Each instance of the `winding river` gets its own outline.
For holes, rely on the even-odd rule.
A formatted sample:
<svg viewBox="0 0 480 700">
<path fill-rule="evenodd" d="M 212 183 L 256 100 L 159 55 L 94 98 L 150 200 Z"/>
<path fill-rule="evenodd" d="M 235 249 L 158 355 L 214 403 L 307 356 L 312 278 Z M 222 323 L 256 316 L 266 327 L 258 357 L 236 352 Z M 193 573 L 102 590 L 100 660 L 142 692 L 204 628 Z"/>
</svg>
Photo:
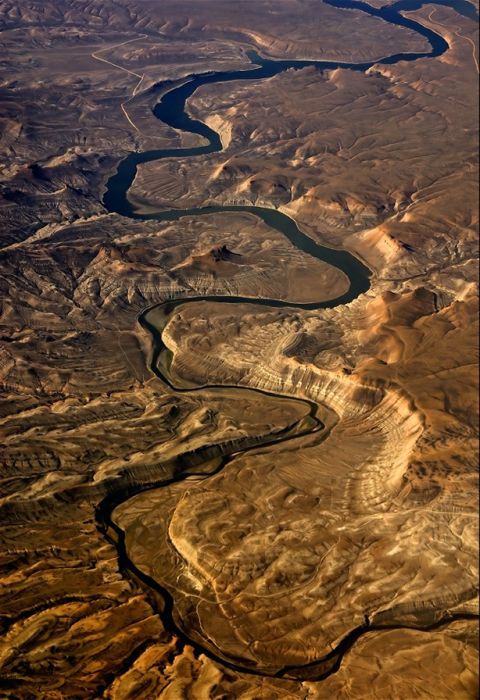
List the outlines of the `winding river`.
<svg viewBox="0 0 480 700">
<path fill-rule="evenodd" d="M 356 10 L 413 31 L 429 41 L 431 51 L 422 53 L 396 53 L 376 61 L 358 64 L 333 61 L 294 60 L 273 60 L 259 56 L 255 51 L 247 53 L 253 68 L 237 71 L 221 71 L 189 76 L 164 94 L 153 111 L 157 118 L 173 128 L 200 135 L 208 141 L 207 145 L 190 148 L 166 149 L 132 153 L 120 162 L 116 172 L 108 182 L 103 202 L 107 210 L 132 219 L 170 221 L 186 216 L 199 216 L 220 212 L 249 212 L 283 235 L 298 249 L 341 270 L 349 277 L 350 285 L 347 292 L 333 300 L 302 304 L 272 299 L 225 296 L 210 296 L 177 298 L 153 307 L 163 315 L 166 323 L 172 310 L 179 305 L 203 300 L 230 303 L 246 302 L 268 306 L 320 309 L 348 303 L 369 289 L 370 270 L 352 254 L 317 244 L 299 229 L 294 220 L 274 209 L 251 206 L 214 206 L 181 210 L 172 210 L 149 214 L 138 213 L 128 199 L 128 193 L 140 164 L 160 159 L 199 156 L 223 150 L 219 135 L 205 124 L 191 118 L 185 110 L 186 102 L 200 86 L 213 83 L 268 78 L 287 70 L 313 66 L 320 70 L 347 69 L 364 72 L 374 65 L 438 57 L 448 50 L 448 44 L 440 35 L 416 21 L 401 15 L 401 11 L 415 10 L 425 4 L 424 0 L 400 0 L 390 7 L 374 8 L 358 0 L 323 0 L 327 4 L 340 9 Z M 195 466 L 209 462 L 209 470 L 199 472 L 205 478 L 217 473 L 235 456 L 257 447 L 293 439 L 316 431 L 319 440 L 324 438 L 327 431 L 317 416 L 317 405 L 305 400 L 282 397 L 286 400 L 309 404 L 308 415 L 297 424 L 242 445 L 219 445 L 204 452 L 186 454 L 176 460 L 173 471 L 173 477 L 140 484 L 124 480 L 121 488 L 116 487 L 97 507 L 97 520 L 102 531 L 117 546 L 121 568 L 130 572 L 158 596 L 161 617 L 166 628 L 196 650 L 226 666 L 241 672 L 267 675 L 239 661 L 234 663 L 215 655 L 212 651 L 189 638 L 176 622 L 174 614 L 174 601 L 168 590 L 138 569 L 128 558 L 123 531 L 113 521 L 112 512 L 120 503 L 145 490 L 166 486 L 194 474 Z M 283 669 L 274 675 L 279 677 L 320 680 L 337 670 L 345 653 L 361 635 L 372 630 L 399 628 L 405 625 L 372 625 L 366 617 L 364 624 L 354 629 L 326 656 L 302 667 Z M 153 350 L 149 368 L 174 391 L 229 391 L 269 393 L 253 389 L 209 386 L 192 389 L 176 386 L 169 375 L 168 352 L 163 343 L 161 329 L 149 319 L 152 309 L 147 309 L 139 318 L 140 323 L 152 336 Z M 437 0 L 433 4 L 449 6 L 466 17 L 477 19 L 476 8 L 465 0 Z M 472 617 L 466 614 L 444 617 L 440 613 L 418 628 L 429 630 L 448 623 L 451 619 Z M 169 83 L 155 86 L 158 92 L 165 90 Z"/>
</svg>

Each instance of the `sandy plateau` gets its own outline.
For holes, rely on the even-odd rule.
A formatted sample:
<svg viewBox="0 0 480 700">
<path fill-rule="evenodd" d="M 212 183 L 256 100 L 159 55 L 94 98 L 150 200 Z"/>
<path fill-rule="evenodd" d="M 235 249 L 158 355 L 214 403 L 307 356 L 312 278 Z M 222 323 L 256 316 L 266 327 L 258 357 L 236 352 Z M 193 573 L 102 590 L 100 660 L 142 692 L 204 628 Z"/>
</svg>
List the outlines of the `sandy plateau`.
<svg viewBox="0 0 480 700">
<path fill-rule="evenodd" d="M 342 9 L 318 0 L 247 1 L 139 0 L 0 0 L 1 84 L 0 157 L 0 484 L 0 697 L 10 699 L 213 700 L 327 700 L 472 699 L 478 696 L 478 239 L 477 37 L 470 3 L 429 4 L 401 14 L 448 42 L 442 55 L 382 63 L 384 56 L 429 53 L 426 35 L 356 9 Z M 212 153 L 172 153 L 208 146 L 206 135 L 178 130 L 153 116 L 159 99 L 194 74 L 252 69 L 251 51 L 269 59 L 301 59 L 368 64 L 368 69 L 293 67 L 270 78 L 204 84 L 186 101 L 186 114 L 218 132 L 222 148 Z M 348 303 L 334 303 L 349 292 L 350 277 L 332 262 L 311 255 L 255 214 L 255 207 L 288 215 L 313 242 L 354 255 L 370 270 L 369 287 Z M 133 217 L 109 211 L 104 196 L 120 163 L 131 153 L 166 149 L 173 152 L 139 164 L 128 195 Z M 184 210 L 169 221 L 165 211 Z"/>
</svg>

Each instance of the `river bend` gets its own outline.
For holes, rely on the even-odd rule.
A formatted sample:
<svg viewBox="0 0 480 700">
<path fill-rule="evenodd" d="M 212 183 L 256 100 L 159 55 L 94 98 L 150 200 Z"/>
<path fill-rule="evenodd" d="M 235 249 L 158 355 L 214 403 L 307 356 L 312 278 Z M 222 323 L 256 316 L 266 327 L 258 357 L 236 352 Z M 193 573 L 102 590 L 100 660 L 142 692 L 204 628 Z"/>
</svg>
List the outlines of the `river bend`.
<svg viewBox="0 0 480 700">
<path fill-rule="evenodd" d="M 348 303 L 369 289 L 370 270 L 350 253 L 320 245 L 303 233 L 293 219 L 274 209 L 252 206 L 221 206 L 163 211 L 150 214 L 138 213 L 127 197 L 140 164 L 167 158 L 181 158 L 204 155 L 223 150 L 219 135 L 205 124 L 190 117 L 185 108 L 186 102 L 201 85 L 270 78 L 288 69 L 300 69 L 311 65 L 321 71 L 340 68 L 364 72 L 374 65 L 383 64 L 391 65 L 399 62 L 438 57 L 449 49 L 444 38 L 419 22 L 404 16 L 400 12 L 419 9 L 425 0 L 401 0 L 389 6 L 375 8 L 359 0 L 323 0 L 327 4 L 340 9 L 357 10 L 392 24 L 412 30 L 429 41 L 431 51 L 420 53 L 394 53 L 376 61 L 360 63 L 307 60 L 273 60 L 261 56 L 253 50 L 247 53 L 253 67 L 238 71 L 223 71 L 192 75 L 165 93 L 166 83 L 155 86 L 156 91 L 164 93 L 152 112 L 156 118 L 173 128 L 202 136 L 208 141 L 207 145 L 190 148 L 162 149 L 131 153 L 121 162 L 108 182 L 102 203 L 109 212 L 139 220 L 173 221 L 185 216 L 200 216 L 213 213 L 242 211 L 251 213 L 282 234 L 301 251 L 340 269 L 348 276 L 350 284 L 348 291 L 336 299 L 303 304 L 271 299 L 225 296 L 188 297 L 162 302 L 167 316 L 178 305 L 203 300 L 230 303 L 251 303 L 269 306 L 320 309 Z M 192 641 L 176 622 L 174 612 L 174 601 L 169 591 L 138 569 L 128 558 L 123 531 L 112 521 L 112 512 L 120 503 L 145 490 L 165 486 L 192 475 L 192 467 L 201 455 L 185 455 L 177 461 L 175 476 L 144 484 L 129 483 L 111 492 L 97 507 L 97 518 L 101 530 L 117 544 L 121 569 L 128 570 L 161 597 L 161 615 L 166 628 L 200 653 L 240 672 L 257 673 L 256 669 L 217 656 L 209 649 Z M 276 677 L 322 679 L 337 670 L 345 653 L 362 634 L 378 629 L 389 629 L 403 625 L 371 625 L 366 617 L 365 624 L 352 630 L 328 656 L 299 668 L 284 668 Z M 139 318 L 142 327 L 151 334 L 153 345 L 150 368 L 173 391 L 186 391 L 181 386 L 175 386 L 161 357 L 166 352 L 161 333 L 148 319 L 149 308 Z M 307 433 L 318 432 L 320 440 L 324 426 L 316 416 L 316 406 L 310 401 L 309 423 L 289 428 L 252 445 L 244 446 L 242 452 L 264 445 L 290 440 Z M 465 0 L 436 0 L 433 4 L 450 6 L 460 14 L 475 20 L 478 15 L 473 5 Z M 232 459 L 232 454 L 218 445 L 215 468 L 203 477 L 207 478 L 221 469 Z M 469 618 L 466 614 L 445 618 L 441 616 L 421 629 L 429 630 L 443 625 L 455 617 Z M 209 390 L 221 389 L 235 391 L 236 387 L 221 387 L 208 386 Z M 257 391 L 241 387 L 241 391 Z"/>
</svg>

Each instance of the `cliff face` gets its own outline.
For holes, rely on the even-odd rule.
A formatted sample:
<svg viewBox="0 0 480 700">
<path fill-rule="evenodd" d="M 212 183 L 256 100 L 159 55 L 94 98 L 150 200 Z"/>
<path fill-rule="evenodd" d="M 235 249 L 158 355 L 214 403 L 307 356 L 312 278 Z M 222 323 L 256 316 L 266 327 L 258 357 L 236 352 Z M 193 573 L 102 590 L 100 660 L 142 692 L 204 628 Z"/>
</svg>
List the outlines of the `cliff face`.
<svg viewBox="0 0 480 700">
<path fill-rule="evenodd" d="M 294 320 L 284 311 L 260 311 L 247 305 L 233 311 L 214 302 L 182 307 L 166 326 L 163 337 L 173 353 L 172 375 L 179 384 L 184 377 L 189 384 L 232 383 L 308 398 L 328 406 L 337 416 L 324 433 L 237 458 L 219 475 L 197 484 L 186 483 L 135 497 L 115 511 L 115 520 L 126 530 L 128 550 L 136 565 L 174 592 L 182 625 L 197 642 L 208 637 L 226 658 L 241 658 L 274 674 L 285 667 L 302 665 L 308 650 L 311 661 L 322 658 L 367 616 L 372 624 L 431 624 L 441 610 L 470 611 L 477 578 L 471 567 L 476 547 L 476 500 L 470 488 L 461 495 L 458 486 L 475 480 L 475 429 L 460 418 L 447 399 L 442 407 L 431 399 L 435 393 L 429 368 L 456 375 L 457 365 L 448 345 L 461 343 L 473 360 L 476 307 L 473 299 L 432 315 L 432 294 L 419 292 L 408 299 L 387 296 L 383 303 L 357 301 L 350 310 L 311 314 L 301 311 Z M 373 313 L 383 320 L 369 333 L 380 340 L 390 322 L 408 341 L 387 359 L 380 348 L 358 344 L 367 331 L 352 318 Z M 317 366 L 324 356 L 303 331 L 297 337 L 294 327 L 309 328 L 314 338 L 330 337 L 329 351 L 345 361 L 344 348 L 358 347 L 354 359 L 360 368 L 348 376 L 339 366 L 326 370 Z M 430 325 L 428 337 L 439 333 L 445 338 L 435 352 L 418 329 Z M 246 651 L 240 639 L 260 639 Z M 462 532 L 462 551 L 455 549 L 458 527 Z M 416 369 L 411 376 L 407 367 L 414 352 Z M 456 319 L 445 337 L 444 319 Z M 209 338 L 208 349 L 199 340 L 199 330 Z M 464 392 L 467 403 L 475 402 L 473 390 Z M 462 459 L 462 476 L 452 477 Z M 358 355 L 366 351 L 372 359 L 361 361 Z M 312 608 L 305 612 L 305 601 L 312 600 Z M 311 670 L 312 677 L 320 673 L 319 665 Z M 138 537 L 141 526 L 147 537 Z M 149 542 L 156 542 L 154 556 Z"/>
</svg>

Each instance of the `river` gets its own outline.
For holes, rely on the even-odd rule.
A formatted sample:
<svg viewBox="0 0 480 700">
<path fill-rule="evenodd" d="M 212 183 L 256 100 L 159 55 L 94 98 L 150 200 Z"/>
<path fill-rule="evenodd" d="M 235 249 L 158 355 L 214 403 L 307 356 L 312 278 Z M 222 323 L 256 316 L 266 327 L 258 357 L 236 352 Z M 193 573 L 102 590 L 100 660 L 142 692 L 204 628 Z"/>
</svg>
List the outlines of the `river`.
<svg viewBox="0 0 480 700">
<path fill-rule="evenodd" d="M 348 63 L 336 61 L 296 60 L 274 60 L 263 57 L 253 50 L 247 53 L 253 68 L 236 71 L 222 71 L 191 75 L 170 89 L 166 83 L 160 83 L 153 89 L 163 94 L 153 111 L 156 118 L 173 128 L 202 136 L 209 142 L 205 145 L 189 148 L 165 149 L 131 153 L 121 162 L 108 182 L 103 202 L 107 211 L 138 220 L 174 221 L 184 216 L 198 216 L 222 212 L 249 212 L 283 235 L 295 246 L 306 254 L 335 266 L 348 276 L 350 283 L 348 291 L 336 299 L 303 304 L 272 299 L 225 296 L 184 297 L 166 301 L 154 308 L 164 307 L 165 319 L 179 305 L 203 300 L 227 303 L 252 303 L 266 306 L 320 309 L 348 303 L 368 290 L 371 273 L 363 263 L 350 253 L 320 245 L 307 236 L 290 217 L 274 209 L 251 206 L 214 206 L 181 210 L 170 210 L 146 214 L 136 212 L 127 196 L 140 164 L 167 158 L 182 158 L 205 155 L 223 150 L 219 135 L 205 124 L 190 117 L 184 109 L 187 101 L 201 85 L 268 78 L 289 70 L 312 66 L 321 71 L 340 68 L 364 72 L 374 65 L 436 58 L 449 49 L 448 44 L 440 35 L 417 21 L 403 16 L 400 12 L 418 9 L 426 3 L 421 0 L 401 0 L 388 7 L 374 8 L 358 0 L 323 0 L 327 4 L 340 9 L 357 10 L 394 25 L 410 29 L 426 39 L 431 47 L 430 52 L 412 53 L 394 53 L 379 60 L 366 63 Z M 97 518 L 100 528 L 117 546 L 121 569 L 127 570 L 161 597 L 160 613 L 166 628 L 196 650 L 226 666 L 241 672 L 257 673 L 256 669 L 218 657 L 210 649 L 192 641 L 175 620 L 173 599 L 169 591 L 138 569 L 130 560 L 126 551 L 124 534 L 112 518 L 112 512 L 120 503 L 145 490 L 163 487 L 192 475 L 192 466 L 203 458 L 201 454 L 183 456 L 179 459 L 174 477 L 141 484 L 129 483 L 116 488 L 97 507 Z M 338 668 L 345 653 L 361 635 L 379 629 L 399 628 L 404 625 L 373 625 L 365 618 L 365 624 L 353 629 L 332 652 L 323 658 L 295 669 L 284 668 L 275 676 L 302 679 L 306 677 L 320 681 Z M 174 385 L 168 371 L 168 363 L 161 361 L 161 355 L 166 352 L 160 328 L 149 321 L 150 308 L 140 315 L 139 322 L 151 335 L 153 347 L 150 369 L 174 391 L 185 391 L 184 387 Z M 294 439 L 309 432 L 318 432 L 321 439 L 324 426 L 316 416 L 316 406 L 310 401 L 308 431 L 304 424 L 265 438 L 263 442 L 244 445 L 242 452 L 264 445 Z M 475 7 L 465 0 L 438 0 L 430 4 L 451 7 L 460 14 L 473 20 L 479 17 Z M 238 445 L 230 447 L 230 454 L 225 446 L 218 446 L 215 465 L 205 478 L 219 471 L 239 452 Z M 448 623 L 452 619 L 473 617 L 464 613 L 444 618 L 440 613 L 437 618 L 429 620 L 421 629 L 432 629 Z M 208 386 L 209 390 L 254 391 L 243 388 Z M 199 387 L 200 392 L 208 387 Z M 212 459 L 211 450 L 207 458 Z"/>
</svg>

